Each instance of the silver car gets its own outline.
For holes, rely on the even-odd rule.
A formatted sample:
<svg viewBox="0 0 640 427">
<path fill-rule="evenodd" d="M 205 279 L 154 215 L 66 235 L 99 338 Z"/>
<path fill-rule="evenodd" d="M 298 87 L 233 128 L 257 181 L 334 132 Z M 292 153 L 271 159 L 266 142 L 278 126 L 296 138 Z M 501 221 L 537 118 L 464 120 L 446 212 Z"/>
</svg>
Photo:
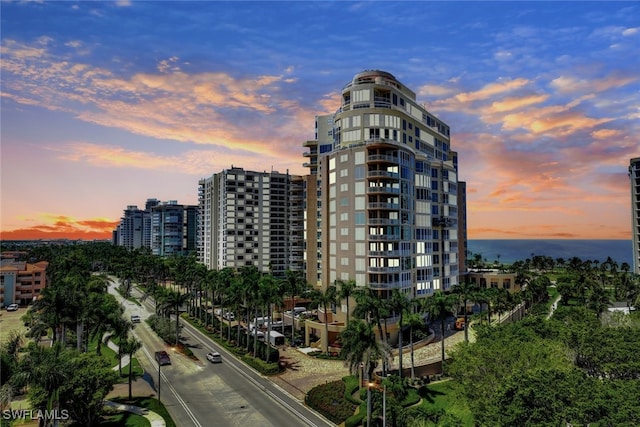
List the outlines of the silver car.
<svg viewBox="0 0 640 427">
<path fill-rule="evenodd" d="M 217 352 L 208 352 L 206 356 L 208 360 L 212 363 L 221 363 L 222 361 L 221 355 Z"/>
</svg>

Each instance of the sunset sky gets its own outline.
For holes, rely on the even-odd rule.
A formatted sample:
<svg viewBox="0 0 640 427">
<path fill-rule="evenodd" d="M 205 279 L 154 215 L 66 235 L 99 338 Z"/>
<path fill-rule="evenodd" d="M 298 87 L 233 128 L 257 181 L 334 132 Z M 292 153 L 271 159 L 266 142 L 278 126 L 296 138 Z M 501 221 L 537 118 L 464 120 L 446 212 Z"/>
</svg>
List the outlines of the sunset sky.
<svg viewBox="0 0 640 427">
<path fill-rule="evenodd" d="M 65 238 L 108 238 L 127 205 L 143 207 L 147 197 L 197 205 L 198 180 L 231 167 L 305 174 L 302 142 L 314 138 L 314 116 L 336 111 L 341 89 L 357 73 L 367 69 L 387 70 L 417 94 L 418 101 L 451 127 L 452 148 L 459 152 L 460 179 L 467 182 L 468 238 L 586 238 L 631 239 L 630 188 L 627 173 L 630 158 L 640 156 L 640 2 L 265 2 L 1 1 L 1 239 Z"/>
</svg>

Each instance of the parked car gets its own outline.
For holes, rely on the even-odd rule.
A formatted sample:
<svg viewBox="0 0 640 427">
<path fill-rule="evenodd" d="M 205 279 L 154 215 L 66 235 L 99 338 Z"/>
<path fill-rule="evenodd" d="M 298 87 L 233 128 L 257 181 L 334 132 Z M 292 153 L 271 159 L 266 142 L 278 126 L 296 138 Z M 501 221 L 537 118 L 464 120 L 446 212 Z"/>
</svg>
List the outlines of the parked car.
<svg viewBox="0 0 640 427">
<path fill-rule="evenodd" d="M 132 315 L 131 318 L 131 322 L 134 323 L 140 323 L 141 321 L 141 316 L 137 315 Z"/>
<path fill-rule="evenodd" d="M 9 305 L 6 308 L 7 311 L 17 311 L 19 309 L 19 305 L 14 303 Z"/>
<path fill-rule="evenodd" d="M 166 351 L 156 351 L 155 354 L 155 358 L 156 360 L 161 366 L 166 365 L 170 365 L 171 363 L 170 357 Z"/>
<path fill-rule="evenodd" d="M 221 355 L 217 352 L 208 352 L 206 356 L 208 360 L 212 363 L 221 363 L 222 361 Z"/>
<path fill-rule="evenodd" d="M 224 320 L 233 321 L 235 320 L 235 316 L 234 313 L 230 312 L 228 312 L 223 315 Z"/>
</svg>

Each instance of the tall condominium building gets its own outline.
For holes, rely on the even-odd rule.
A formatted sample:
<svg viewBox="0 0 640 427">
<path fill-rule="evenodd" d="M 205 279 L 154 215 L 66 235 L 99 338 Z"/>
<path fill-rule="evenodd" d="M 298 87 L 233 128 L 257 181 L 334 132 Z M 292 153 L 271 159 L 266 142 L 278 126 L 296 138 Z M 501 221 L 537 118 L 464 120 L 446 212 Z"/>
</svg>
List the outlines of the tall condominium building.
<svg viewBox="0 0 640 427">
<path fill-rule="evenodd" d="M 123 212 L 120 223 L 113 234 L 113 244 L 131 249 L 146 248 L 151 250 L 153 254 L 161 256 L 169 256 L 175 254 L 187 254 L 196 251 L 197 206 L 180 205 L 176 201 L 162 202 L 154 198 L 146 200 L 144 211 L 140 209 L 135 205 L 129 205 Z"/>
<path fill-rule="evenodd" d="M 302 177 L 291 175 L 287 173 L 246 171 L 241 168 L 233 167 L 199 181 L 199 215 L 197 249 L 198 261 L 204 263 L 209 269 L 236 268 L 251 265 L 256 266 L 260 271 L 269 272 L 277 276 L 283 275 L 287 269 L 302 270 L 304 264 L 303 213 L 303 196 L 304 182 Z"/>
<path fill-rule="evenodd" d="M 307 216 L 305 224 L 307 238 L 317 236 L 317 242 L 307 241 L 307 259 L 317 260 L 317 265 L 307 264 L 307 277 L 324 289 L 338 281 L 355 280 L 357 287 L 371 289 L 381 299 L 389 298 L 395 288 L 410 298 L 424 298 L 439 290 L 448 290 L 458 283 L 461 259 L 460 252 L 464 252 L 464 208 L 458 178 L 457 153 L 451 150 L 449 126 L 416 102 L 416 94 L 387 72 L 372 70 L 357 74 L 342 90 L 340 107 L 334 115 L 316 117 L 316 140 L 305 142 L 307 162 L 316 188 L 307 188 Z M 343 322 L 346 316 L 345 302 L 328 313 L 321 314 L 321 321 Z M 330 328 L 329 342 L 339 333 L 339 328 Z M 323 333 L 320 327 L 313 332 Z"/>
<path fill-rule="evenodd" d="M 129 249 L 135 249 L 143 247 L 144 222 L 148 213 L 140 209 L 135 205 L 129 205 L 123 212 L 120 223 L 117 227 L 115 244 L 119 246 L 123 246 Z"/>
<path fill-rule="evenodd" d="M 631 186 L 631 203 L 632 233 L 633 255 L 633 272 L 636 274 L 640 274 L 640 157 L 630 159 L 629 175 Z"/>
<path fill-rule="evenodd" d="M 177 203 L 177 201 L 169 201 L 155 204 L 150 208 L 150 216 L 151 228 L 150 233 L 151 237 L 150 247 L 153 254 L 158 256 L 187 255 L 196 251 L 197 206 L 182 205 Z"/>
</svg>

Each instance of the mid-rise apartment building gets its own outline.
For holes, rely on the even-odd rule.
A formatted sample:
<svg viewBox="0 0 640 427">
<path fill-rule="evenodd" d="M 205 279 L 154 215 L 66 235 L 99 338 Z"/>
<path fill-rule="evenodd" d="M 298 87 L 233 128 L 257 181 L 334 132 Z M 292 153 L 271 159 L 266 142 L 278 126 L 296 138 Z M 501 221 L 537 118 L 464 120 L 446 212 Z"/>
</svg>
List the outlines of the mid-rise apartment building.
<svg viewBox="0 0 640 427">
<path fill-rule="evenodd" d="M 270 272 L 276 276 L 282 276 L 287 269 L 302 270 L 304 265 L 303 210 L 304 181 L 301 177 L 285 173 L 248 171 L 241 168 L 232 167 L 199 181 L 199 213 L 197 255 L 198 261 L 206 265 L 209 269 L 236 268 L 253 265 L 263 272 Z"/>
<path fill-rule="evenodd" d="M 307 260 L 316 257 L 317 265 L 307 263 L 307 278 L 324 289 L 340 281 L 355 280 L 357 287 L 372 289 L 380 299 L 388 299 L 395 288 L 410 298 L 424 298 L 439 290 L 447 291 L 457 284 L 460 270 L 464 269 L 465 231 L 461 220 L 465 221 L 464 200 L 458 180 L 457 153 L 451 149 L 450 127 L 417 102 L 415 93 L 386 71 L 370 70 L 358 74 L 342 90 L 342 104 L 334 115 L 316 117 L 316 140 L 304 142 L 311 176 L 315 175 L 315 188 L 307 188 L 306 238 L 317 238 L 317 242 L 307 241 Z M 329 313 L 322 313 L 321 321 L 328 319 L 337 325 L 346 319 L 346 306 L 344 302 Z M 332 328 L 336 335 L 340 328 Z"/>
<path fill-rule="evenodd" d="M 22 261 L 18 261 L 10 259 L 2 259 L 0 267 L 0 308 L 14 303 L 22 305 L 29 304 L 38 297 L 46 286 L 46 270 L 48 266 L 48 262 L 42 261 L 32 264 Z"/>
<path fill-rule="evenodd" d="M 631 228 L 632 232 L 633 272 L 636 274 L 640 274 L 640 157 L 630 159 L 629 174 L 631 189 L 631 215 L 632 223 Z"/>
</svg>

